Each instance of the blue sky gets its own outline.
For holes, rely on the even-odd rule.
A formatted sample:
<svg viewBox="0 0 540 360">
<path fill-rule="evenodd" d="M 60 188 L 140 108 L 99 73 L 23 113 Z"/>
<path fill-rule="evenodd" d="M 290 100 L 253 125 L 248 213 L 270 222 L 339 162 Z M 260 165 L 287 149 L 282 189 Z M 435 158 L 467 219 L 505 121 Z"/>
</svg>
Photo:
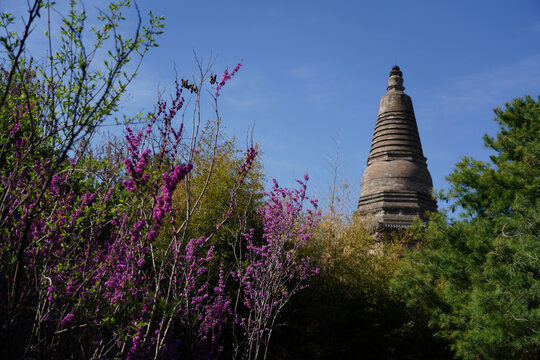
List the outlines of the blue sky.
<svg viewBox="0 0 540 360">
<path fill-rule="evenodd" d="M 238 138 L 243 144 L 247 130 L 255 125 L 254 140 L 261 145 L 266 176 L 289 186 L 306 172 L 310 174 L 310 194 L 325 201 L 332 178 L 328 159 L 335 157 L 339 146 L 339 177 L 350 186 L 348 206 L 353 209 L 359 196 L 360 180 L 366 164 L 380 99 L 384 95 L 389 71 L 393 65 L 398 64 L 403 71 L 405 92 L 412 97 L 424 152 L 437 191 L 447 186 L 444 179 L 463 155 L 487 160 L 489 154 L 482 142 L 483 133 L 494 134 L 496 130 L 492 109 L 516 97 L 540 94 L 540 4 L 538 0 L 498 1 L 313 1 L 191 1 L 139 0 L 143 14 L 149 10 L 166 17 L 165 33 L 159 39 L 160 46 L 148 55 L 124 105 L 124 112 L 152 110 L 158 86 L 171 89 L 175 66 L 180 76 L 190 76 L 195 73 L 194 49 L 201 57 L 217 56 L 214 71 L 219 74 L 242 60 L 243 67 L 234 79 L 222 90 L 221 112 L 227 133 Z M 0 10 L 20 11 L 24 1 L 0 0 Z M 105 3 L 86 1 L 87 7 Z"/>
</svg>

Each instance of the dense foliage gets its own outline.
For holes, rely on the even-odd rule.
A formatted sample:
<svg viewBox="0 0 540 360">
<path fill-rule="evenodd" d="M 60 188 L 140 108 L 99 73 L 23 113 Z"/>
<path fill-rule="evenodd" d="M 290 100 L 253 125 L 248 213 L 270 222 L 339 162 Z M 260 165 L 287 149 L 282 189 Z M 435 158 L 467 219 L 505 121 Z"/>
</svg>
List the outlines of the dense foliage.
<svg viewBox="0 0 540 360">
<path fill-rule="evenodd" d="M 302 358 L 327 359 L 451 359 L 451 354 L 445 342 L 433 337 L 433 331 L 427 327 L 427 313 L 421 307 L 407 308 L 399 292 L 390 290 L 390 282 L 394 273 L 400 267 L 404 245 L 411 240 L 412 234 L 408 229 L 394 233 L 383 242 L 374 232 L 374 228 L 368 219 L 356 217 L 348 220 L 346 215 L 339 213 L 333 216 L 325 216 L 317 228 L 313 239 L 305 249 L 321 272 L 310 283 L 309 287 L 292 300 L 291 305 L 283 321 L 288 325 L 278 328 L 277 339 L 282 346 L 274 348 L 274 359 L 298 359 Z"/>
<path fill-rule="evenodd" d="M 88 29 L 85 8 L 71 0 L 68 15 L 60 19 L 60 45 L 43 64 L 34 64 L 26 49 L 27 40 L 40 15 L 46 12 L 49 19 L 55 4 L 41 1 L 32 2 L 22 35 L 9 30 L 16 19 L 4 12 L 1 21 L 7 36 L 0 38 L 8 56 L 0 73 L 1 110 L 0 115 L 0 255 L 0 357 L 5 358 L 217 358 L 224 352 L 223 333 L 235 339 L 225 348 L 235 358 L 252 359 L 268 349 L 273 320 L 281 308 L 314 272 L 308 260 L 298 250 L 309 240 L 319 212 L 305 209 L 306 185 L 300 181 L 300 190 L 286 190 L 276 185 L 263 202 L 260 168 L 257 164 L 257 149 L 250 145 L 242 155 L 232 141 L 222 141 L 218 98 L 242 64 L 218 77 L 199 63 L 199 78 L 195 81 L 183 79 L 175 82 L 175 92 L 169 101 L 159 98 L 153 113 L 136 117 L 141 126 L 126 125 L 123 140 L 113 138 L 101 151 L 93 141 L 97 128 L 118 111 L 118 104 L 145 53 L 154 45 L 162 27 L 161 19 L 150 14 L 146 26 L 139 21 L 132 36 L 125 36 L 125 12 L 132 8 L 129 0 L 120 0 L 99 13 L 94 27 Z M 208 96 L 216 117 L 208 124 L 201 123 L 202 95 Z M 194 97 L 191 124 L 184 125 L 185 96 Z M 281 276 L 268 278 L 256 275 L 270 266 Z M 135 68 L 128 66 L 137 55 Z M 208 129 L 201 136 L 199 128 Z M 94 44 L 83 42 L 90 37 Z"/>
<path fill-rule="evenodd" d="M 495 137 L 485 136 L 484 143 L 494 152 L 489 163 L 467 158 L 462 159 L 448 178 L 451 185 L 446 197 L 462 210 L 461 219 L 454 220 L 441 213 L 433 217 L 426 230 L 418 235 L 423 244 L 422 250 L 409 253 L 408 266 L 402 267 L 395 286 L 403 293 L 410 304 L 423 304 L 431 313 L 431 322 L 439 336 L 450 341 L 457 356 L 468 359 L 507 359 L 511 358 L 534 359 L 540 355 L 540 260 L 539 222 L 540 218 L 540 101 L 527 96 L 506 104 L 506 109 L 495 109 L 496 119 L 500 128 Z"/>
</svg>

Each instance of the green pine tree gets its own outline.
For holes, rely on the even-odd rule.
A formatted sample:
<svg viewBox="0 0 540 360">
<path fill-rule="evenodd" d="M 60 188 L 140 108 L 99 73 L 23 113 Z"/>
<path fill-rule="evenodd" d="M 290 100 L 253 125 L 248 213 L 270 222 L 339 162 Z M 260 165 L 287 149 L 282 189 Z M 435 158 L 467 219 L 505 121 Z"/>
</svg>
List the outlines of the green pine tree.
<svg viewBox="0 0 540 360">
<path fill-rule="evenodd" d="M 444 214 L 435 215 L 426 229 L 418 234 L 424 245 L 420 251 L 412 251 L 394 282 L 396 289 L 402 292 L 410 304 L 423 304 L 431 311 L 431 323 L 437 330 L 438 335 L 450 341 L 457 356 L 466 359 L 537 359 L 540 355 L 540 242 L 539 233 L 540 211 L 540 101 L 527 96 L 506 104 L 506 109 L 494 109 L 500 129 L 495 137 L 484 136 L 485 145 L 494 151 L 489 163 L 467 158 L 461 160 L 448 178 L 451 185 L 446 197 L 462 210 L 461 219 L 450 219 Z"/>
</svg>

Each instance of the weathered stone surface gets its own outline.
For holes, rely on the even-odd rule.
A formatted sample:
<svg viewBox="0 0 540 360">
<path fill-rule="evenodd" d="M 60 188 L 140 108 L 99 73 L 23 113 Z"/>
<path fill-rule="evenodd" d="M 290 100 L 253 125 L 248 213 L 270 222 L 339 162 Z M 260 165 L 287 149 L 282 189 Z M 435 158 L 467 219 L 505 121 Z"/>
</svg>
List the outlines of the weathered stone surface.
<svg viewBox="0 0 540 360">
<path fill-rule="evenodd" d="M 389 228 L 409 226 L 416 217 L 423 218 L 426 211 L 436 211 L 437 207 L 436 201 L 432 197 L 432 182 L 423 153 L 411 99 L 404 91 L 402 73 L 398 66 L 394 66 L 390 74 L 388 81 L 387 93 L 382 97 L 372 142 L 370 154 L 367 161 L 367 167 L 362 177 L 361 188 L 361 194 L 358 205 L 358 213 L 365 215 L 374 215 L 380 226 Z"/>
</svg>

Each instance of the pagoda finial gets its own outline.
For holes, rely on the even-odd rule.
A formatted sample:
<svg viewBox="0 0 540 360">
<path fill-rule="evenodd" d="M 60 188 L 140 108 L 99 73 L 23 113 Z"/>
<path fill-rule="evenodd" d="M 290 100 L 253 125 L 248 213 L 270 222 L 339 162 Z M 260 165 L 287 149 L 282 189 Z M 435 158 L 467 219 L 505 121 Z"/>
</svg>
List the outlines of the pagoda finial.
<svg viewBox="0 0 540 360">
<path fill-rule="evenodd" d="M 401 92 L 405 89 L 403 86 L 403 79 L 402 75 L 403 75 L 399 67 L 400 66 L 395 65 L 392 69 L 389 75 L 387 91 L 390 92 Z"/>
<path fill-rule="evenodd" d="M 402 75 L 402 71 L 401 73 L 400 69 L 398 65 L 394 65 L 390 73 L 390 76 L 395 75 L 403 76 Z"/>
</svg>

